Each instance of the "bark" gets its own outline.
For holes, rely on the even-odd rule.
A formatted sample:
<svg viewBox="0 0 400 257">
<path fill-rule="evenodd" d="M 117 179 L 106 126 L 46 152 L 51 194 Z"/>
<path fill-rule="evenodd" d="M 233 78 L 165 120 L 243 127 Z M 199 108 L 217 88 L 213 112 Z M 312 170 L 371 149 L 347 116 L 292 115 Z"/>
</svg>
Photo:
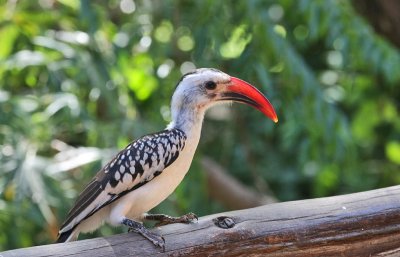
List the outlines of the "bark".
<svg viewBox="0 0 400 257">
<path fill-rule="evenodd" d="M 396 186 L 382 189 L 347 195 L 315 199 L 272 204 L 255 208 L 216 214 L 200 218 L 198 223 L 186 225 L 182 224 L 175 224 L 162 227 L 156 231 L 165 237 L 166 245 L 165 253 L 137 234 L 129 233 L 103 238 L 98 238 L 62 244 L 55 244 L 8 251 L 0 253 L 2 257 L 16 256 L 21 257 L 28 256 L 32 257 L 45 256 L 83 256 L 87 257 L 98 256 L 238 256 L 289 256 L 293 257 L 318 256 L 400 256 L 400 186 Z"/>
</svg>

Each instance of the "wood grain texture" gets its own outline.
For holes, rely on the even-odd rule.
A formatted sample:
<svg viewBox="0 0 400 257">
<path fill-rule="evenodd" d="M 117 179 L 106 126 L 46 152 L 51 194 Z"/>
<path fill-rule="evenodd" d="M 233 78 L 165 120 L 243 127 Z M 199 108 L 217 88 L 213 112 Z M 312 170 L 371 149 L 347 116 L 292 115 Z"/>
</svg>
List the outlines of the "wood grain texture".
<svg viewBox="0 0 400 257">
<path fill-rule="evenodd" d="M 198 223 L 188 225 L 180 224 L 174 224 L 155 229 L 159 233 L 164 235 L 166 242 L 166 248 L 164 254 L 140 236 L 133 233 L 122 234 L 104 238 L 99 238 L 68 243 L 47 245 L 8 251 L 0 253 L 1 257 L 17 256 L 21 257 L 28 256 L 32 257 L 41 256 L 80 256 L 84 257 L 105 256 L 259 256 L 334 256 L 400 256 L 400 186 L 387 188 L 347 195 L 315 199 L 272 204 L 254 208 L 211 215 L 200 218 Z M 232 228 L 224 229 L 215 225 L 213 219 L 223 216 L 230 217 L 236 223 Z"/>
</svg>

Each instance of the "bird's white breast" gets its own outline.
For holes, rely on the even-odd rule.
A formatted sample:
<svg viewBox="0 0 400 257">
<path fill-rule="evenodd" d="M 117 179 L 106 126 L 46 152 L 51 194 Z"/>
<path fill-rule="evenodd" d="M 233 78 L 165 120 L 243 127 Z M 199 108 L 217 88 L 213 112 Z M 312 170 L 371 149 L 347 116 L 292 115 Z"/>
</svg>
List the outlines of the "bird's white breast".
<svg viewBox="0 0 400 257">
<path fill-rule="evenodd" d="M 180 183 L 189 169 L 196 149 L 199 141 L 200 133 L 197 135 L 188 139 L 184 148 L 177 159 L 169 166 L 163 170 L 161 174 L 145 184 L 122 197 L 111 205 L 111 209 L 110 213 L 109 222 L 116 225 L 121 222 L 121 217 L 126 217 L 139 220 L 143 213 L 148 211 L 156 206 L 168 197 Z"/>
</svg>

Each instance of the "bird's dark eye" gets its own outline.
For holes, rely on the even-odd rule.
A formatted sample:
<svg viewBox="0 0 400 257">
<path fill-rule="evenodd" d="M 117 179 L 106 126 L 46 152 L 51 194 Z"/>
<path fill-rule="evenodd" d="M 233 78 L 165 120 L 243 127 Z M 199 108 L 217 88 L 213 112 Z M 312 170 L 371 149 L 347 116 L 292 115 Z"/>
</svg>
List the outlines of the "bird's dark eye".
<svg viewBox="0 0 400 257">
<path fill-rule="evenodd" d="M 214 90 L 217 86 L 217 84 L 215 82 L 211 81 L 207 81 L 205 84 L 205 88 L 208 90 Z"/>
</svg>

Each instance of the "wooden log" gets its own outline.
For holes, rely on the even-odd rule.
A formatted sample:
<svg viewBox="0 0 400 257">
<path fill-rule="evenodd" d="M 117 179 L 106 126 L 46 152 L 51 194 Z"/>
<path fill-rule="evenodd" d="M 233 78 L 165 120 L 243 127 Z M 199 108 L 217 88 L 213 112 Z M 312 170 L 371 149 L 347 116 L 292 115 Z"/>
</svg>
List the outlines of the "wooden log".
<svg viewBox="0 0 400 257">
<path fill-rule="evenodd" d="M 104 238 L 98 238 L 62 244 L 54 244 L 13 250 L 0 253 L 1 257 L 75 256 L 89 257 L 100 256 L 240 256 L 295 256 L 400 256 L 400 185 L 387 188 L 352 194 L 332 197 L 272 204 L 254 208 L 217 214 L 200 218 L 198 223 L 186 225 L 182 224 L 174 224 L 155 229 L 157 233 L 164 235 L 166 242 L 165 253 L 140 236 L 133 233 L 122 234 Z"/>
</svg>

